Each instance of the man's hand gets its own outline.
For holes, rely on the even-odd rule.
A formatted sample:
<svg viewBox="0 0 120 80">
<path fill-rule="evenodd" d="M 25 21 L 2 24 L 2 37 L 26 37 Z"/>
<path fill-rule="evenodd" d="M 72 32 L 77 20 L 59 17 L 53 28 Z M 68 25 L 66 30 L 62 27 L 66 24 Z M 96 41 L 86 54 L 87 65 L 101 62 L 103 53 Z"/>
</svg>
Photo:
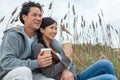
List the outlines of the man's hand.
<svg viewBox="0 0 120 80">
<path fill-rule="evenodd" d="M 65 70 L 62 72 L 61 79 L 59 80 L 74 80 L 74 76 L 69 70 Z"/>
<path fill-rule="evenodd" d="M 40 67 L 43 68 L 48 66 L 52 64 L 52 55 L 50 54 L 44 55 L 44 52 L 43 51 L 39 53 L 38 56 L 37 60 Z"/>
</svg>

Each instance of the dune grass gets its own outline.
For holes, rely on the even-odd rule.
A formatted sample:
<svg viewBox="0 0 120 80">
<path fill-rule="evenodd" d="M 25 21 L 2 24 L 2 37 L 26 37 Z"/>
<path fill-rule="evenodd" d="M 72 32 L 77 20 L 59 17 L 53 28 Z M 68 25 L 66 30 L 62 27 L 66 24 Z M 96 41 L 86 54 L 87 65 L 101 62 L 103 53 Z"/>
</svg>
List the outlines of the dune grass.
<svg viewBox="0 0 120 80">
<path fill-rule="evenodd" d="M 99 44 L 94 45 L 88 44 L 81 44 L 83 45 L 78 44 L 77 45 L 73 45 L 74 51 L 73 63 L 76 65 L 76 71 L 79 72 L 83 70 L 87 67 L 92 64 L 96 61 L 102 59 L 107 59 L 111 61 L 114 66 L 116 75 L 118 79 L 119 80 L 120 80 L 120 50 L 118 49 L 112 49 L 111 47 L 107 46 L 106 45 L 102 46 Z"/>
</svg>

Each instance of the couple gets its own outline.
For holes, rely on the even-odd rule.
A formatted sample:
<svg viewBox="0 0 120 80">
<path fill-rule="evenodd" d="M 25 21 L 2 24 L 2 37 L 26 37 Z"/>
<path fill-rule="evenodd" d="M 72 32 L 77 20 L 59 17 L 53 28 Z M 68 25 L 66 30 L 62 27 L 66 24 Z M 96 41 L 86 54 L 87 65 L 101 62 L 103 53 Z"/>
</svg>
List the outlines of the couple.
<svg viewBox="0 0 120 80">
<path fill-rule="evenodd" d="M 20 14 L 20 21 L 25 25 L 23 26 L 19 26 L 5 31 L 4 34 L 0 49 L 0 78 L 3 80 L 117 80 L 117 79 L 114 74 L 114 70 L 113 66 L 110 61 L 103 59 L 105 60 L 100 60 L 95 63 L 83 71 L 78 74 L 75 74 L 74 66 L 71 62 L 70 60 L 72 51 L 72 47 L 70 51 L 63 50 L 61 44 L 56 40 L 54 38 L 57 33 L 57 25 L 56 21 L 51 18 L 47 17 L 46 17 L 42 19 L 42 12 L 43 14 L 42 8 L 39 3 L 29 2 L 23 4 Z M 50 47 L 52 50 L 52 54 L 56 54 L 59 59 L 60 60 L 56 60 L 53 55 L 42 55 L 45 53 L 39 50 L 43 47 Z"/>
</svg>

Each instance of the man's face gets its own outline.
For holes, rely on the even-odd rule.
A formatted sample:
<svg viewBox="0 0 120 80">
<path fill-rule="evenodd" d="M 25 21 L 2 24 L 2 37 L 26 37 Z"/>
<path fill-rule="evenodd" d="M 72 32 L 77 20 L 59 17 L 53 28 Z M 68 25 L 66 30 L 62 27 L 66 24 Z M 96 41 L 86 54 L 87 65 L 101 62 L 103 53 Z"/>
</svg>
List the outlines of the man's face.
<svg viewBox="0 0 120 80">
<path fill-rule="evenodd" d="M 35 7 L 31 7 L 29 11 L 28 15 L 23 15 L 23 16 L 25 27 L 31 28 L 35 30 L 39 29 L 39 26 L 40 28 L 42 18 L 41 17 L 41 12 L 39 8 Z"/>
</svg>

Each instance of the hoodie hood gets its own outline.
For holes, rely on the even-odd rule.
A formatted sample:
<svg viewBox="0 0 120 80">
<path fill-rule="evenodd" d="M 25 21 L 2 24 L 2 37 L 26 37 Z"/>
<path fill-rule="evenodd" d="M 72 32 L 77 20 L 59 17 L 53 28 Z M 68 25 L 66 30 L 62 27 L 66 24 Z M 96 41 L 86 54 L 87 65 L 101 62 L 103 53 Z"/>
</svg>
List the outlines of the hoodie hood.
<svg viewBox="0 0 120 80">
<path fill-rule="evenodd" d="M 4 35 L 5 34 L 12 31 L 16 31 L 16 32 L 21 34 L 24 35 L 23 31 L 24 33 L 24 26 L 16 25 L 18 26 L 12 27 L 11 28 L 4 31 Z"/>
</svg>

